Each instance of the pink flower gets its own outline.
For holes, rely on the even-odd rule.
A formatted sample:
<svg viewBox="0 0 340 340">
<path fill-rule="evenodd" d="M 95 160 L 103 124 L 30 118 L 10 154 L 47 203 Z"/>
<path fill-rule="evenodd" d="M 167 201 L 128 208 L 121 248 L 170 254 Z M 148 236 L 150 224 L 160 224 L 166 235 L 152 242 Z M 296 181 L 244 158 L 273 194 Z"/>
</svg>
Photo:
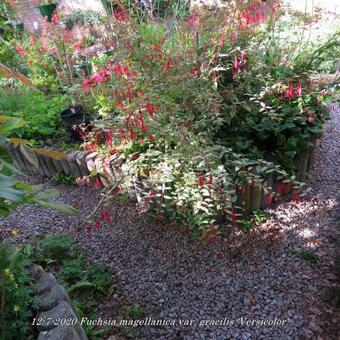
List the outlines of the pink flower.
<svg viewBox="0 0 340 340">
<path fill-rule="evenodd" d="M 85 80 L 84 79 L 82 83 L 82 87 L 84 91 L 84 92 L 88 93 L 92 90 L 90 89 L 95 86 L 95 85 L 91 79 L 90 80 L 86 79 Z"/>
<path fill-rule="evenodd" d="M 296 93 L 296 95 L 301 96 L 302 94 L 302 87 L 300 82 L 299 82 L 295 89 Z"/>
<path fill-rule="evenodd" d="M 197 14 L 195 13 L 194 13 L 189 17 L 188 22 L 191 27 L 192 27 L 194 31 L 198 31 L 201 25 L 201 23 Z"/>
<path fill-rule="evenodd" d="M 18 46 L 17 44 L 16 49 L 19 53 L 19 54 L 23 56 L 27 54 L 28 53 L 24 50 L 26 49 L 23 49 L 19 44 Z"/>
<path fill-rule="evenodd" d="M 57 11 L 55 11 L 53 15 L 52 20 L 51 20 L 54 25 L 58 25 L 60 20 L 59 16 Z"/>
<path fill-rule="evenodd" d="M 235 52 L 233 64 L 234 72 L 233 77 L 235 80 L 236 75 L 238 72 L 240 68 L 240 62 L 238 61 L 236 53 Z"/>
<path fill-rule="evenodd" d="M 289 99 L 293 99 L 294 97 L 294 87 L 291 81 L 289 84 L 289 86 L 286 92 L 286 97 Z"/>
<path fill-rule="evenodd" d="M 251 22 L 251 20 L 250 16 L 249 11 L 243 11 L 241 17 L 242 15 L 242 18 L 246 23 L 248 26 Z"/>
<path fill-rule="evenodd" d="M 241 51 L 241 63 L 244 64 L 245 62 L 245 55 L 246 55 L 244 51 Z"/>
<path fill-rule="evenodd" d="M 79 52 L 81 48 L 82 42 L 81 40 L 79 41 L 75 44 L 74 43 L 73 50 L 75 52 Z"/>
</svg>

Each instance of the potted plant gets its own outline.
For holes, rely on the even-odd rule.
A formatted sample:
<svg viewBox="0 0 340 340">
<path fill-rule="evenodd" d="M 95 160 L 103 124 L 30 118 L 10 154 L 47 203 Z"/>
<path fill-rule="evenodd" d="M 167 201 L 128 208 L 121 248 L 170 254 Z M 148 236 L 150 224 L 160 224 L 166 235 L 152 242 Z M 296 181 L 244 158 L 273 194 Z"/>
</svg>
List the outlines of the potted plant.
<svg viewBox="0 0 340 340">
<path fill-rule="evenodd" d="M 51 21 L 53 14 L 57 6 L 55 0 L 45 0 L 41 1 L 39 6 L 36 7 L 38 8 L 40 13 L 43 17 L 47 17 L 48 21 Z"/>
</svg>

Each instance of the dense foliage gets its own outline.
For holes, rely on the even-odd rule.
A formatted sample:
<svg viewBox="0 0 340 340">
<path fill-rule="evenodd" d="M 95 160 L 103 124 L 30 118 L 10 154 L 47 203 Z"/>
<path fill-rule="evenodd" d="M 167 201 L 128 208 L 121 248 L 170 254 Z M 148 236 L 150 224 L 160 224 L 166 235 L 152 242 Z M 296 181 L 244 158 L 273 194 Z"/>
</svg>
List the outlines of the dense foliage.
<svg viewBox="0 0 340 340">
<path fill-rule="evenodd" d="M 323 101 L 330 93 L 310 75 L 321 68 L 324 60 L 339 52 L 338 33 L 317 44 L 302 39 L 294 39 L 288 30 L 284 35 L 282 22 L 287 22 L 287 14 L 277 3 L 254 1 L 250 4 L 227 4 L 220 10 L 213 13 L 199 9 L 189 12 L 187 8 L 176 10 L 174 6 L 166 15 L 165 2 L 158 2 L 159 7 L 144 8 L 142 17 L 131 0 L 124 4 L 111 7 L 112 15 L 87 21 L 91 35 L 79 41 L 64 40 L 65 27 L 62 22 L 69 17 L 60 11 L 55 13 L 51 24 L 47 24 L 42 40 L 29 37 L 17 49 L 26 63 L 27 71 L 35 85 L 47 91 L 65 93 L 69 99 L 80 103 L 98 115 L 92 131 L 84 130 L 84 148 L 88 151 L 97 151 L 104 154 L 103 169 L 106 165 L 125 164 L 119 180 L 121 190 L 136 182 L 144 184 L 140 197 L 146 210 L 154 210 L 161 219 L 168 217 L 185 225 L 195 234 L 210 237 L 224 230 L 221 226 L 236 225 L 242 208 L 239 198 L 247 184 L 266 189 L 269 198 L 288 190 L 267 185 L 269 175 L 290 189 L 295 198 L 302 187 L 296 178 L 295 160 L 297 155 L 320 134 L 327 114 Z M 304 30 L 315 18 L 299 18 L 293 17 L 290 23 Z M 175 1 L 170 5 L 177 6 Z"/>
<path fill-rule="evenodd" d="M 0 323 L 1 339 L 7 339 L 22 338 L 29 339 L 32 335 L 29 328 L 29 320 L 32 316 L 34 310 L 33 295 L 32 297 L 33 287 L 25 265 L 25 256 L 12 246 L 4 243 L 0 243 Z"/>
</svg>

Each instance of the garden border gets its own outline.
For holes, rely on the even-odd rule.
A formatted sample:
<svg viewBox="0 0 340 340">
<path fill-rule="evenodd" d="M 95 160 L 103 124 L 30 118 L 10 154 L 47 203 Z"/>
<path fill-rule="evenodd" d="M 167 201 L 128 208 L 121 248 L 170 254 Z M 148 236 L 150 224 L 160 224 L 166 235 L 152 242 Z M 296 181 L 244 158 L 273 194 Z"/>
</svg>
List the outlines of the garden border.
<svg viewBox="0 0 340 340">
<path fill-rule="evenodd" d="M 11 156 L 14 164 L 17 169 L 31 175 L 42 175 L 50 178 L 61 172 L 78 178 L 82 178 L 88 176 L 92 173 L 96 173 L 101 183 L 105 187 L 109 187 L 117 182 L 118 174 L 128 170 L 121 162 L 114 164 L 117 159 L 115 156 L 109 156 L 95 152 L 73 151 L 62 156 L 54 157 L 47 155 L 47 151 L 53 151 L 55 150 L 37 149 L 31 149 L 36 154 L 38 161 L 38 166 L 33 165 L 18 145 L 11 143 L 7 143 L 7 149 Z M 253 185 L 249 183 L 243 187 L 243 192 L 239 194 L 237 201 L 237 205 L 243 207 L 245 215 L 253 211 L 259 209 L 267 208 L 269 204 L 267 199 L 268 195 L 265 191 L 262 184 L 258 185 Z M 311 170 L 313 163 L 315 149 L 318 139 L 315 138 L 311 144 L 307 144 L 297 156 L 295 160 L 295 164 L 298 170 L 297 175 L 297 180 L 301 182 L 306 178 L 305 174 Z M 139 202 L 143 201 L 143 188 L 147 187 L 146 182 L 139 176 L 128 183 L 127 193 L 130 198 Z M 266 183 L 276 189 L 281 183 L 269 176 Z M 285 193 L 289 194 L 289 188 Z"/>
<path fill-rule="evenodd" d="M 59 285 L 53 274 L 46 272 L 40 265 L 32 264 L 29 269 L 30 274 L 37 283 L 36 295 L 38 298 L 37 302 L 38 308 L 38 312 L 35 320 L 35 324 L 39 332 L 38 340 L 88 340 L 88 339 L 80 323 L 75 309 L 69 296 L 63 286 Z"/>
</svg>

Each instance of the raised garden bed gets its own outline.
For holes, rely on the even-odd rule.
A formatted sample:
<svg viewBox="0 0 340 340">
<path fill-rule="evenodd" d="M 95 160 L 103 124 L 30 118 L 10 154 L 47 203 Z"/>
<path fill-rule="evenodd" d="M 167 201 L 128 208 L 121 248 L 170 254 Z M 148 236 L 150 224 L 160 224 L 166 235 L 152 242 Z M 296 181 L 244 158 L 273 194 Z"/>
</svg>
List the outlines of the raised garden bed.
<svg viewBox="0 0 340 340">
<path fill-rule="evenodd" d="M 11 144 L 7 144 L 7 148 L 12 157 L 15 166 L 20 170 L 30 175 L 42 175 L 50 178 L 61 173 L 75 177 L 84 179 L 91 175 L 96 175 L 100 182 L 105 187 L 111 187 L 116 184 L 122 173 L 128 171 L 128 163 L 123 164 L 114 156 L 108 156 L 95 152 L 90 152 L 76 151 L 66 154 L 57 151 L 47 152 L 43 149 L 32 149 L 38 160 L 38 166 L 33 165 L 32 162 L 28 159 L 20 145 Z M 244 213 L 247 214 L 255 210 L 268 207 L 272 202 L 267 197 L 271 194 L 265 190 L 264 185 L 258 184 L 247 183 L 238 194 L 237 206 L 242 207 Z M 310 171 L 313 163 L 315 146 L 318 141 L 315 139 L 312 145 L 306 145 L 301 153 L 297 155 L 295 162 L 297 170 L 297 181 L 305 181 L 306 173 Z M 127 193 L 130 198 L 141 202 L 144 198 L 144 189 L 150 188 L 146 177 L 139 176 L 126 185 Z M 265 182 L 267 187 L 269 187 L 283 195 L 290 193 L 291 189 L 288 185 L 282 189 L 282 183 L 270 175 Z"/>
</svg>

